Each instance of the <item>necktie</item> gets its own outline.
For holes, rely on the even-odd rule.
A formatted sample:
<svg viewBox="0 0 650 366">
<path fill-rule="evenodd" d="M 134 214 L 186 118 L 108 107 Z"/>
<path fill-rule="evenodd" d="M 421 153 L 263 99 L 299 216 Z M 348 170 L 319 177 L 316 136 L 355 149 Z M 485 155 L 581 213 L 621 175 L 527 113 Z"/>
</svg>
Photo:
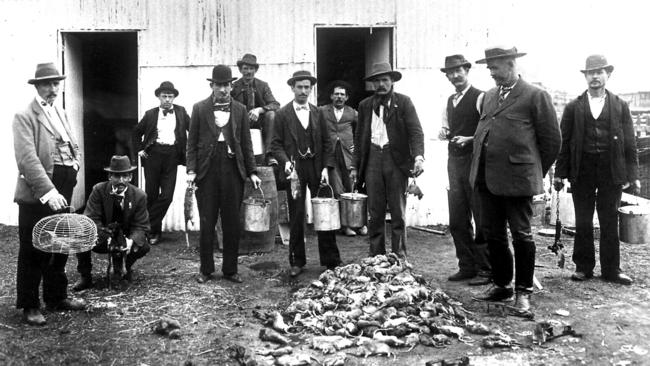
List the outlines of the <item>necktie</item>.
<svg viewBox="0 0 650 366">
<path fill-rule="evenodd" d="M 213 111 L 219 111 L 226 112 L 230 112 L 230 103 L 218 103 L 213 105 Z"/>
<path fill-rule="evenodd" d="M 506 95 L 512 90 L 512 85 L 511 87 L 507 87 L 501 86 L 501 89 L 499 94 L 498 105 L 501 105 L 504 101 L 506 99 Z"/>
<path fill-rule="evenodd" d="M 174 113 L 173 109 L 163 109 L 163 116 L 166 116 L 168 114 L 172 114 Z"/>
</svg>

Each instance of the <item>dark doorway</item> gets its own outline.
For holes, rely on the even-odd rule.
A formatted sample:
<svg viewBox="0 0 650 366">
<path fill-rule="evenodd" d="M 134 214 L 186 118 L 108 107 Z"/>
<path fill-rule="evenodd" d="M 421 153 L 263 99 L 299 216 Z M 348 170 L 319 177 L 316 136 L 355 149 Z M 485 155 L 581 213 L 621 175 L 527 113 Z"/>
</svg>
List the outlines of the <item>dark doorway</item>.
<svg viewBox="0 0 650 366">
<path fill-rule="evenodd" d="M 81 120 L 72 123 L 81 123 L 83 140 L 84 200 L 88 197 L 94 184 L 106 180 L 107 176 L 103 168 L 109 164 L 112 155 L 128 155 L 133 163 L 137 160 L 133 145 L 132 131 L 138 120 L 138 79 L 137 32 L 75 32 L 63 34 L 66 74 L 73 78 L 72 85 L 67 85 L 64 98 L 66 107 L 76 112 Z M 137 185 L 137 175 L 132 182 Z"/>
<path fill-rule="evenodd" d="M 336 80 L 343 80 L 351 84 L 352 88 L 348 102 L 349 105 L 356 109 L 360 101 L 372 94 L 372 88 L 362 80 L 374 62 L 388 62 L 392 64 L 393 53 L 392 40 L 393 31 L 391 27 L 372 28 L 368 27 L 316 27 L 317 64 L 317 76 L 319 81 L 317 87 L 318 105 L 330 104 L 330 84 Z"/>
</svg>

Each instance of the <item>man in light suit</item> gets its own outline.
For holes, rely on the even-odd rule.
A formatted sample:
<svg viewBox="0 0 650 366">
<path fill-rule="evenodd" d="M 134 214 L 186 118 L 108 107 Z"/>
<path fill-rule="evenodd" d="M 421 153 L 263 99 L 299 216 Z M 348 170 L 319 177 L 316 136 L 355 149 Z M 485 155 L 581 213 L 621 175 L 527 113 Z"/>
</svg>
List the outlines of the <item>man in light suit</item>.
<svg viewBox="0 0 650 366">
<path fill-rule="evenodd" d="M 567 105 L 562 116 L 561 127 L 563 142 L 555 172 L 554 185 L 557 190 L 561 190 L 563 186 L 563 179 L 568 178 L 571 184 L 576 220 L 576 232 L 573 256 L 573 260 L 576 265 L 576 272 L 570 277 L 576 281 L 583 281 L 592 277 L 595 263 L 593 228 L 593 208 L 597 208 L 600 226 L 600 260 L 602 276 L 604 280 L 626 285 L 632 284 L 632 279 L 620 271 L 620 244 L 618 234 L 618 208 L 620 204 L 622 189 L 629 187 L 638 194 L 640 187 L 637 150 L 632 119 L 627 103 L 604 87 L 614 68 L 603 55 L 592 55 L 586 59 L 586 68 L 582 71 L 588 84 L 588 90 Z"/>
<path fill-rule="evenodd" d="M 60 83 L 66 76 L 60 74 L 52 62 L 37 65 L 35 77 L 27 82 L 35 86 L 37 94 L 25 110 L 16 113 L 13 122 L 14 147 L 19 176 L 18 176 L 14 199 L 19 207 L 19 246 L 17 273 L 17 308 L 23 309 L 23 320 L 30 325 L 43 325 L 47 322 L 40 311 L 39 286 L 43 280 L 43 299 L 49 308 L 64 310 L 82 310 L 86 307 L 84 301 L 67 298 L 67 277 L 65 271 L 68 254 L 47 254 L 35 248 L 32 242 L 32 231 L 35 224 L 41 219 L 65 208 L 69 205 L 79 168 L 79 149 L 66 115 L 54 102 L 59 93 Z"/>
<path fill-rule="evenodd" d="M 230 95 L 233 79 L 231 69 L 225 65 L 218 65 L 213 68 L 212 78 L 207 78 L 212 89 L 212 94 L 204 100 L 194 104 L 190 122 L 187 147 L 187 164 L 188 184 L 195 184 L 197 188 L 196 195 L 200 218 L 200 271 L 197 281 L 202 284 L 211 279 L 215 268 L 213 254 L 213 244 L 215 232 L 215 226 L 220 214 L 223 234 L 223 262 L 222 271 L 224 279 L 237 283 L 244 282 L 237 271 L 237 260 L 239 252 L 240 222 L 240 210 L 245 180 L 249 177 L 254 187 L 258 188 L 262 180 L 257 176 L 250 134 L 248 114 L 244 105 L 232 99 Z"/>
<path fill-rule="evenodd" d="M 514 48 L 496 47 L 485 49 L 485 58 L 476 62 L 480 64 L 486 64 L 497 86 L 489 90 L 484 98 L 483 109 L 474 137 L 473 154 L 470 175 L 471 186 L 478 191 L 481 201 L 481 222 L 488 244 L 490 262 L 495 286 L 478 299 L 489 301 L 500 301 L 512 297 L 513 259 L 509 247 L 506 229 L 508 224 L 513 237 L 516 299 L 515 306 L 522 312 L 530 311 L 529 299 L 532 292 L 535 261 L 535 245 L 531 231 L 532 197 L 543 192 L 543 178 L 557 157 L 562 142 L 556 115 L 550 95 L 545 91 L 526 82 L 517 73 L 516 58 L 525 56 Z"/>
</svg>

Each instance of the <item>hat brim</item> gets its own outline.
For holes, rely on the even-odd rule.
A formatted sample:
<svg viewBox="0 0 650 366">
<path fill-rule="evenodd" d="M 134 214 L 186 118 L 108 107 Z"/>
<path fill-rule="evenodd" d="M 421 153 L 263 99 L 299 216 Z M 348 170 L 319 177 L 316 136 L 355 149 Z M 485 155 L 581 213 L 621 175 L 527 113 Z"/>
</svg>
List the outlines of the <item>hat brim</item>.
<svg viewBox="0 0 650 366">
<path fill-rule="evenodd" d="M 236 77 L 235 77 L 227 79 L 221 80 L 219 80 L 210 78 L 206 78 L 206 80 L 207 80 L 214 83 L 226 83 L 231 82 L 237 79 Z"/>
<path fill-rule="evenodd" d="M 238 68 L 240 68 L 244 65 L 247 65 L 255 67 L 257 69 L 259 68 L 259 64 L 255 63 L 251 63 L 240 60 L 236 62 Z"/>
<path fill-rule="evenodd" d="M 35 84 L 39 82 L 44 81 L 53 80 L 51 81 L 62 80 L 66 78 L 66 76 L 64 75 L 61 75 L 57 76 L 49 76 L 31 79 L 28 80 L 28 84 Z"/>
<path fill-rule="evenodd" d="M 450 67 L 446 67 L 440 68 L 440 71 L 444 73 L 445 73 L 449 70 L 454 69 L 460 67 L 464 67 L 471 68 L 472 64 L 469 62 L 467 62 L 465 63 Z"/>
<path fill-rule="evenodd" d="M 114 170 L 109 167 L 105 167 L 104 170 L 105 171 L 111 173 L 124 173 L 131 172 L 137 169 L 137 167 L 136 166 L 132 166 L 128 169 L 124 170 Z"/>
<path fill-rule="evenodd" d="M 402 74 L 398 71 L 393 71 L 386 71 L 380 72 L 366 76 L 363 81 L 371 81 L 373 78 L 384 75 L 391 75 L 393 81 L 397 81 L 401 80 L 402 76 Z"/>
<path fill-rule="evenodd" d="M 516 58 L 521 57 L 526 55 L 528 53 L 516 53 L 514 54 L 508 54 L 498 55 L 490 57 L 488 57 L 476 61 L 477 64 L 486 64 L 488 61 L 497 59 L 506 58 Z"/>
<path fill-rule="evenodd" d="M 155 90 L 155 96 L 157 97 L 164 91 L 172 91 L 176 98 L 179 94 L 178 90 L 174 88 L 160 88 L 160 87 Z"/>
<path fill-rule="evenodd" d="M 293 77 L 287 80 L 287 84 L 291 86 L 296 82 L 299 81 L 306 80 L 310 80 L 311 84 L 313 85 L 317 83 L 317 78 L 316 78 L 312 76 L 299 76 L 297 77 Z"/>
<path fill-rule="evenodd" d="M 614 70 L 614 66 L 612 65 L 605 65 L 605 66 L 593 68 L 586 69 L 580 70 L 583 73 L 585 73 L 596 70 L 604 69 L 608 72 L 610 73 Z"/>
</svg>

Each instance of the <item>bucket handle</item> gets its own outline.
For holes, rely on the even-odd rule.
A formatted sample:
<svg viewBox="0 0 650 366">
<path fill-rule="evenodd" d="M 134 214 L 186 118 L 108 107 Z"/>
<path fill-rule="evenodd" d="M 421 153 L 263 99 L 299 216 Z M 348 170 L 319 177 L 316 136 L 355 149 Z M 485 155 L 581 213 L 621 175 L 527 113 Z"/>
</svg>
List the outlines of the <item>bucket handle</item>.
<svg viewBox="0 0 650 366">
<path fill-rule="evenodd" d="M 262 185 L 258 186 L 257 191 L 258 189 L 261 193 L 262 198 L 263 202 L 265 200 L 263 191 L 261 187 L 261 186 Z"/>
<path fill-rule="evenodd" d="M 324 185 L 328 187 L 329 187 L 330 190 L 332 195 L 332 198 L 334 198 L 334 195 L 332 187 L 328 184 Z M 322 186 L 320 186 L 317 191 L 316 196 L 317 198 L 319 194 L 321 189 L 324 187 Z"/>
</svg>

